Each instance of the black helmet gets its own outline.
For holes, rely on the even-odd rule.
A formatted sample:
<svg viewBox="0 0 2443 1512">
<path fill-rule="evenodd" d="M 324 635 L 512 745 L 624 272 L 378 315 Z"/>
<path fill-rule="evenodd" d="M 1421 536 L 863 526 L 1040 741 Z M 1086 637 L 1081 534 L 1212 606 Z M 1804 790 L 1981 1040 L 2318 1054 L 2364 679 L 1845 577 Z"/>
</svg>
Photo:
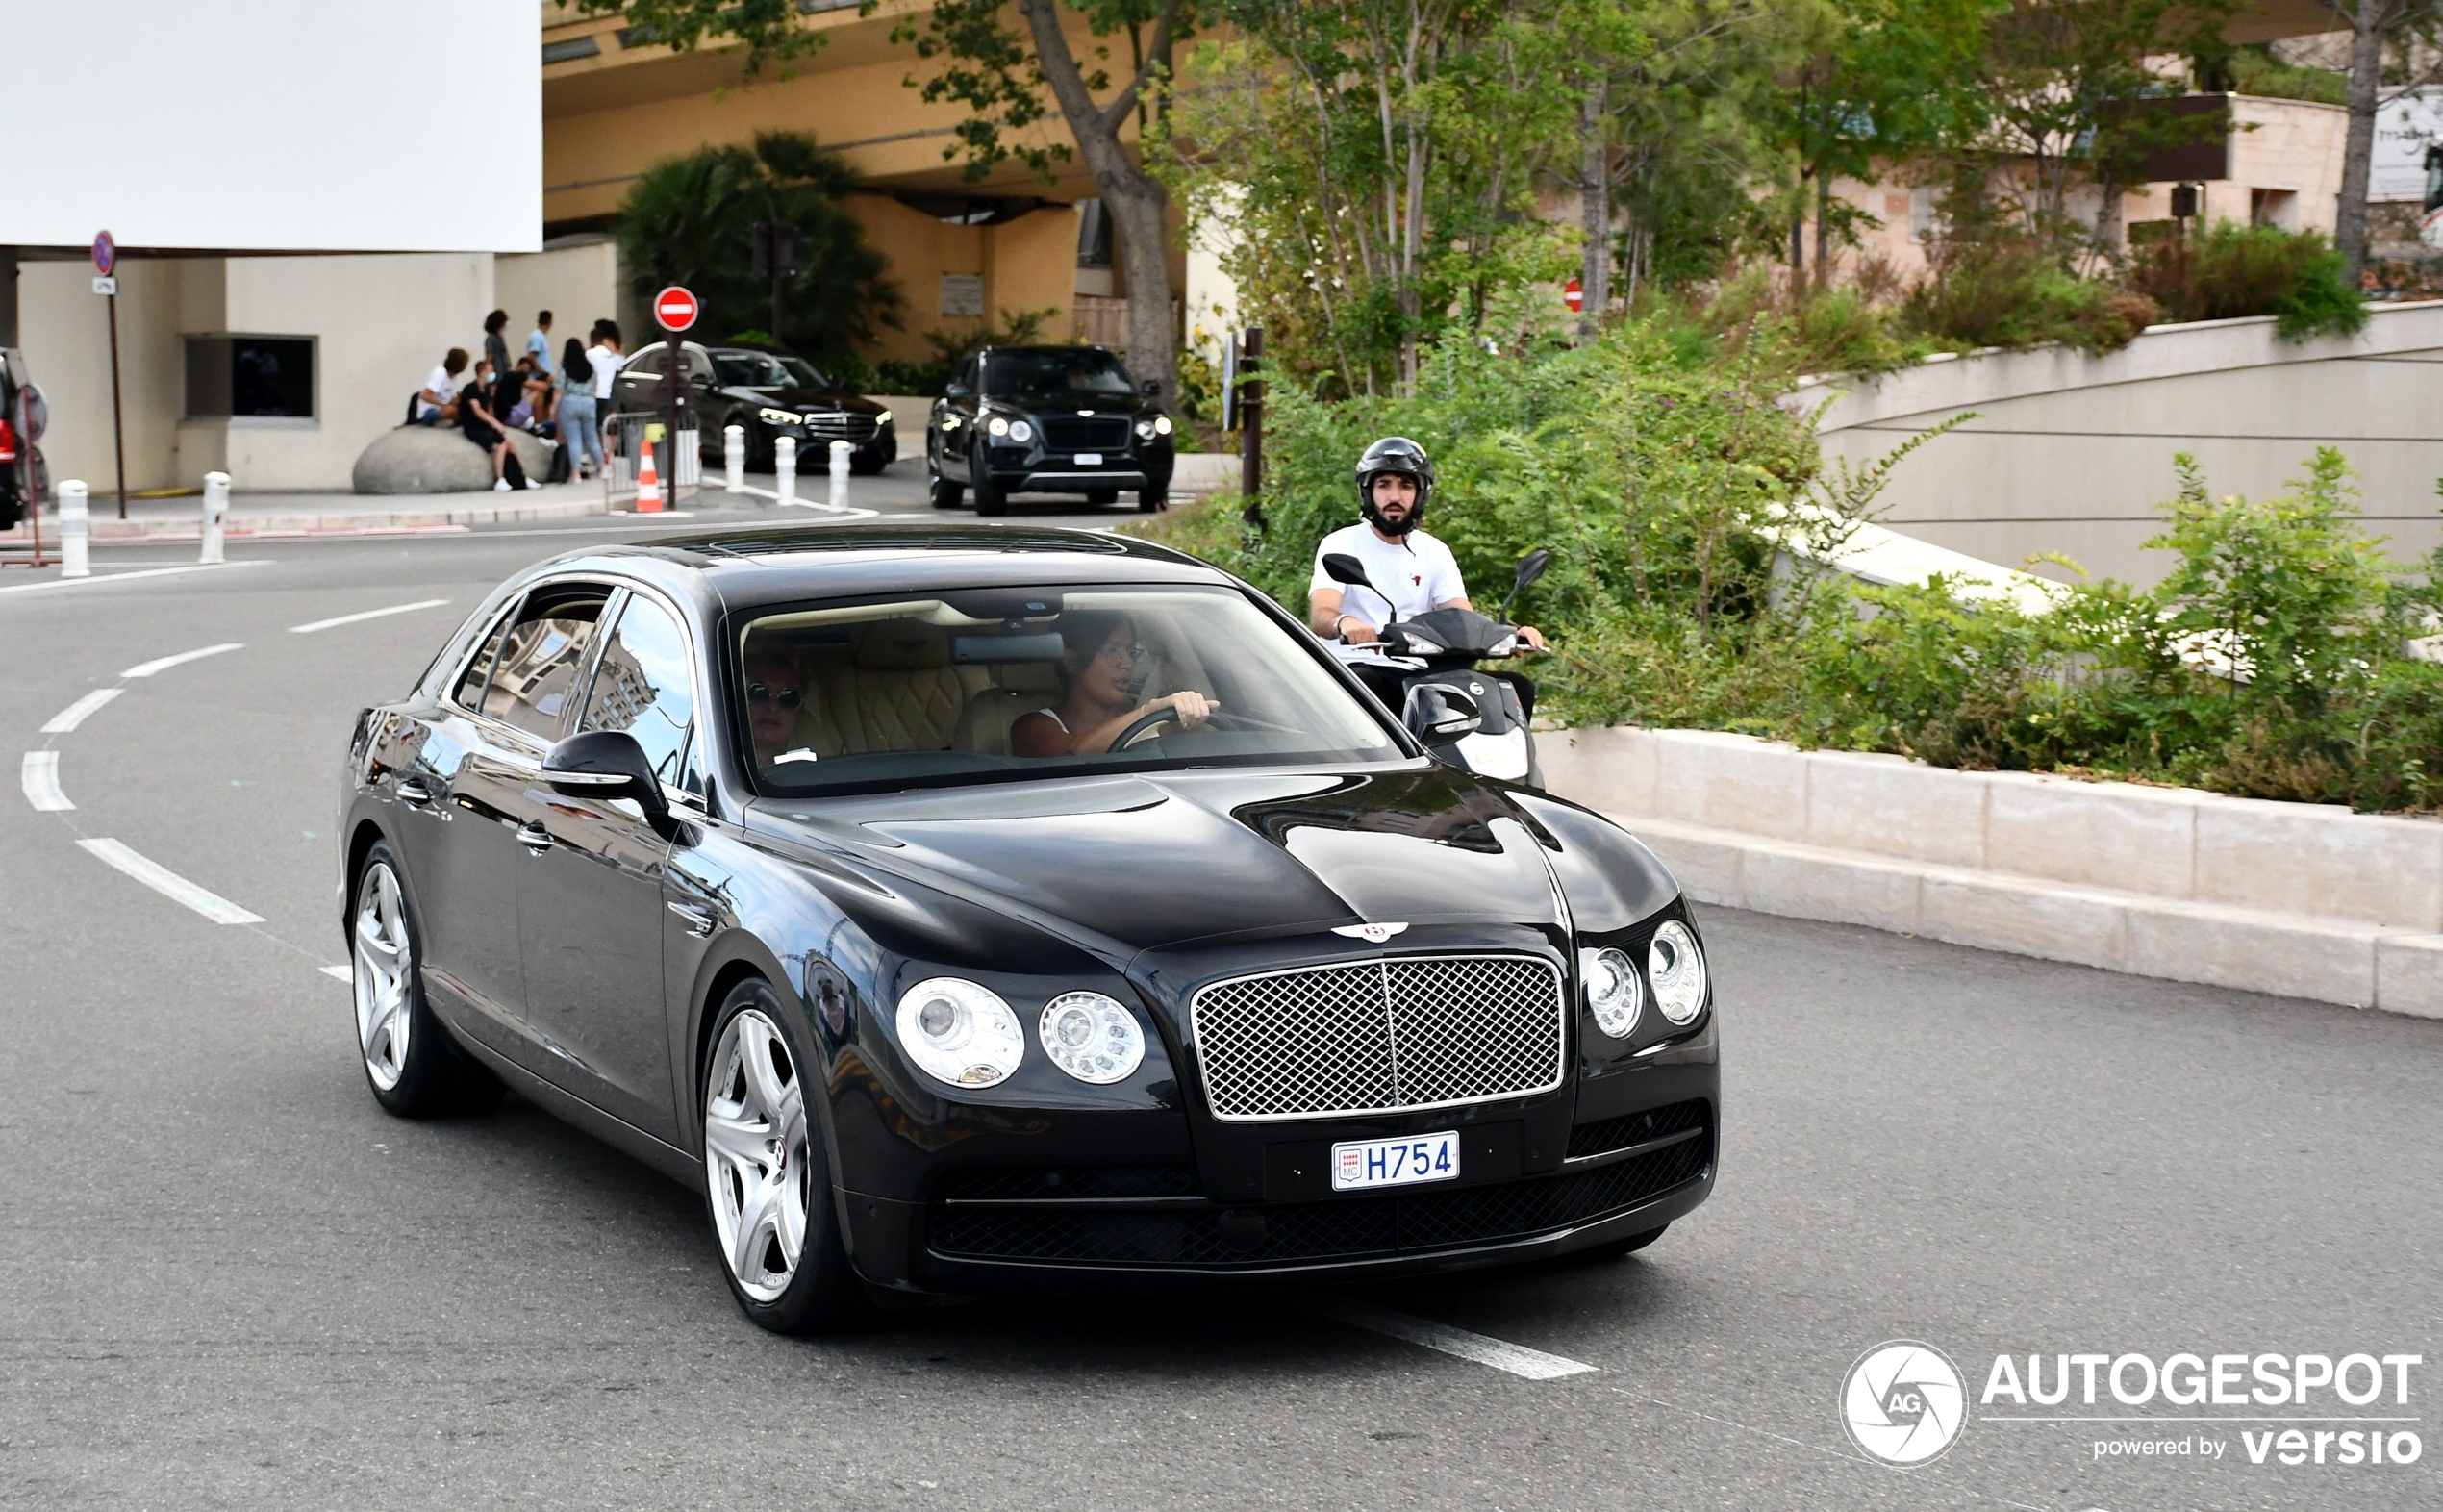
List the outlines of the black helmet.
<svg viewBox="0 0 2443 1512">
<path fill-rule="evenodd" d="M 1355 477 L 1363 518 L 1393 536 L 1404 535 L 1421 523 L 1431 496 L 1435 473 L 1429 457 L 1423 446 L 1408 438 L 1394 436 L 1381 439 L 1367 447 L 1356 465 Z M 1387 524 L 1378 515 L 1372 494 L 1372 483 L 1376 475 L 1385 473 L 1404 475 L 1414 479 L 1419 493 L 1414 507 L 1399 522 Z"/>
</svg>

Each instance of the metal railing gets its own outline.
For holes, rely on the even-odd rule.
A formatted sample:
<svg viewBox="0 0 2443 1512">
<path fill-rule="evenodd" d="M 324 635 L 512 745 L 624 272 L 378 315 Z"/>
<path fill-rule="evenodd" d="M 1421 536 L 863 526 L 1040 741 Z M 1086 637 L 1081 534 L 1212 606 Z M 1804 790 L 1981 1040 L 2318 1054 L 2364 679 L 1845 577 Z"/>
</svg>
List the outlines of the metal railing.
<svg viewBox="0 0 2443 1512">
<path fill-rule="evenodd" d="M 602 419 L 607 451 L 601 473 L 606 509 L 612 512 L 635 512 L 638 491 L 637 473 L 648 430 L 661 424 L 660 415 L 652 412 L 615 412 Z M 701 432 L 691 427 L 672 436 L 666 431 L 653 448 L 663 511 L 677 509 L 702 490 Z"/>
</svg>

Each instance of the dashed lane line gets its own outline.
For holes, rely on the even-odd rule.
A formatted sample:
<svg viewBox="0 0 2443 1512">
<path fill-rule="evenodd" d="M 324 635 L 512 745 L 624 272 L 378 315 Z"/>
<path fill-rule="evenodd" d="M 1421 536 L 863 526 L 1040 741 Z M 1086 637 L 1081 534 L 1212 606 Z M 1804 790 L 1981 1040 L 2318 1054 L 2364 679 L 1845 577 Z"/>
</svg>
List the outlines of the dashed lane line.
<svg viewBox="0 0 2443 1512">
<path fill-rule="evenodd" d="M 178 567 L 106 572 L 83 578 L 58 578 L 0 587 L 0 594 L 19 593 L 71 587 L 89 587 L 112 583 L 268 565 L 271 559 L 250 559 L 242 561 L 214 564 L 190 564 Z"/>
<path fill-rule="evenodd" d="M 59 734 L 73 732 L 89 717 L 120 694 L 124 690 L 114 687 L 94 690 L 63 710 L 40 727 L 40 733 Z"/>
<path fill-rule="evenodd" d="M 1322 1317 L 1398 1339 L 1532 1380 L 1548 1380 L 1599 1372 L 1598 1367 L 1370 1304 L 1340 1298 L 1322 1298 L 1307 1300 L 1307 1309 Z"/>
<path fill-rule="evenodd" d="M 225 643 L 157 659 L 129 668 L 119 674 L 122 678 L 143 678 L 181 665 L 243 647 L 241 643 Z"/>
<path fill-rule="evenodd" d="M 181 877 L 113 839 L 79 839 L 78 845 L 100 860 L 132 878 L 217 923 L 232 924 L 263 923 L 264 919 Z"/>
<path fill-rule="evenodd" d="M 316 969 L 319 973 L 353 986 L 354 978 L 351 967 L 340 965 L 326 965 Z"/>
<path fill-rule="evenodd" d="M 435 598 L 333 617 L 289 627 L 290 633 L 300 634 L 311 633 L 405 613 L 443 606 L 451 601 L 444 598 Z"/>
<path fill-rule="evenodd" d="M 61 789 L 58 773 L 59 752 L 50 750 L 24 753 L 21 769 L 21 787 L 30 803 L 38 812 L 66 812 L 76 808 Z"/>
</svg>

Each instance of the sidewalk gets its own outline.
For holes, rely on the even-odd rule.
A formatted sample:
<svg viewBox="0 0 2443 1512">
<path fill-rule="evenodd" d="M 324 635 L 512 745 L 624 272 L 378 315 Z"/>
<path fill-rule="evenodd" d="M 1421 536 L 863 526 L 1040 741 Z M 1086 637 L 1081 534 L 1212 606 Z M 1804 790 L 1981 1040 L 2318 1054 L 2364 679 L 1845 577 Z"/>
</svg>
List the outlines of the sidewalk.
<svg viewBox="0 0 2443 1512">
<path fill-rule="evenodd" d="M 506 493 L 491 491 L 422 495 L 363 495 L 351 493 L 238 493 L 232 497 L 224 527 L 230 540 L 335 535 L 427 532 L 499 522 L 565 519 L 605 514 L 602 485 L 598 481 L 566 484 Z M 97 492 L 89 501 L 88 534 L 91 540 L 196 540 L 201 535 L 201 494 L 128 501 L 126 520 L 118 519 L 115 496 Z M 56 551 L 61 536 L 55 509 L 46 505 L 39 523 L 45 551 Z M 0 535 L 0 547 L 30 547 L 33 537 L 24 523 Z"/>
</svg>

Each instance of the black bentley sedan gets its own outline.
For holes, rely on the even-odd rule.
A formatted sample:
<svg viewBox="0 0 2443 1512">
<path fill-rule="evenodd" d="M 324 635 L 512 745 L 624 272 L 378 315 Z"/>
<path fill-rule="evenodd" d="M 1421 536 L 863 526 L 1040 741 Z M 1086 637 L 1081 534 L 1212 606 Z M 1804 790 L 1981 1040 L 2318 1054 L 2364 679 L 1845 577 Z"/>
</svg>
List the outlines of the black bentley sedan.
<svg viewBox="0 0 2443 1512">
<path fill-rule="evenodd" d="M 707 347 L 685 341 L 679 347 L 693 404 L 697 410 L 702 450 L 707 459 L 722 459 L 726 427 L 736 424 L 744 432 L 746 468 L 766 472 L 774 466 L 776 439 L 785 435 L 795 439 L 800 471 L 820 471 L 827 466 L 830 441 L 844 439 L 852 444 L 851 471 L 861 476 L 878 472 L 896 458 L 896 436 L 890 409 L 841 385 L 801 357 L 743 347 Z M 665 375 L 665 343 L 655 341 L 627 358 L 616 383 L 615 403 L 619 410 L 638 412 L 656 410 Z"/>
<path fill-rule="evenodd" d="M 1173 469 L 1173 421 L 1161 409 L 1153 383 L 1138 387 L 1116 356 L 1100 346 L 988 347 L 965 360 L 931 411 L 925 442 L 931 500 L 935 508 L 955 509 L 970 491 L 978 516 L 1000 516 L 1013 492 L 1081 494 L 1091 505 L 1106 505 L 1132 491 L 1143 513 L 1163 508 Z"/>
<path fill-rule="evenodd" d="M 1568 801 L 1442 767 L 1291 617 L 1245 585 L 1188 557 L 1096 534 L 981 526 L 953 531 L 828 528 L 674 538 L 557 556 L 492 592 L 401 699 L 359 714 L 347 754 L 340 836 L 359 1044 L 374 1097 L 402 1117 L 487 1106 L 503 1084 L 704 1194 L 725 1277 L 749 1317 L 775 1331 L 819 1330 L 896 1297 L 1366 1278 L 1642 1247 L 1707 1197 L 1714 1176 L 1720 1074 L 1708 968 L 1696 923 L 1667 870 L 1626 832 Z"/>
</svg>

